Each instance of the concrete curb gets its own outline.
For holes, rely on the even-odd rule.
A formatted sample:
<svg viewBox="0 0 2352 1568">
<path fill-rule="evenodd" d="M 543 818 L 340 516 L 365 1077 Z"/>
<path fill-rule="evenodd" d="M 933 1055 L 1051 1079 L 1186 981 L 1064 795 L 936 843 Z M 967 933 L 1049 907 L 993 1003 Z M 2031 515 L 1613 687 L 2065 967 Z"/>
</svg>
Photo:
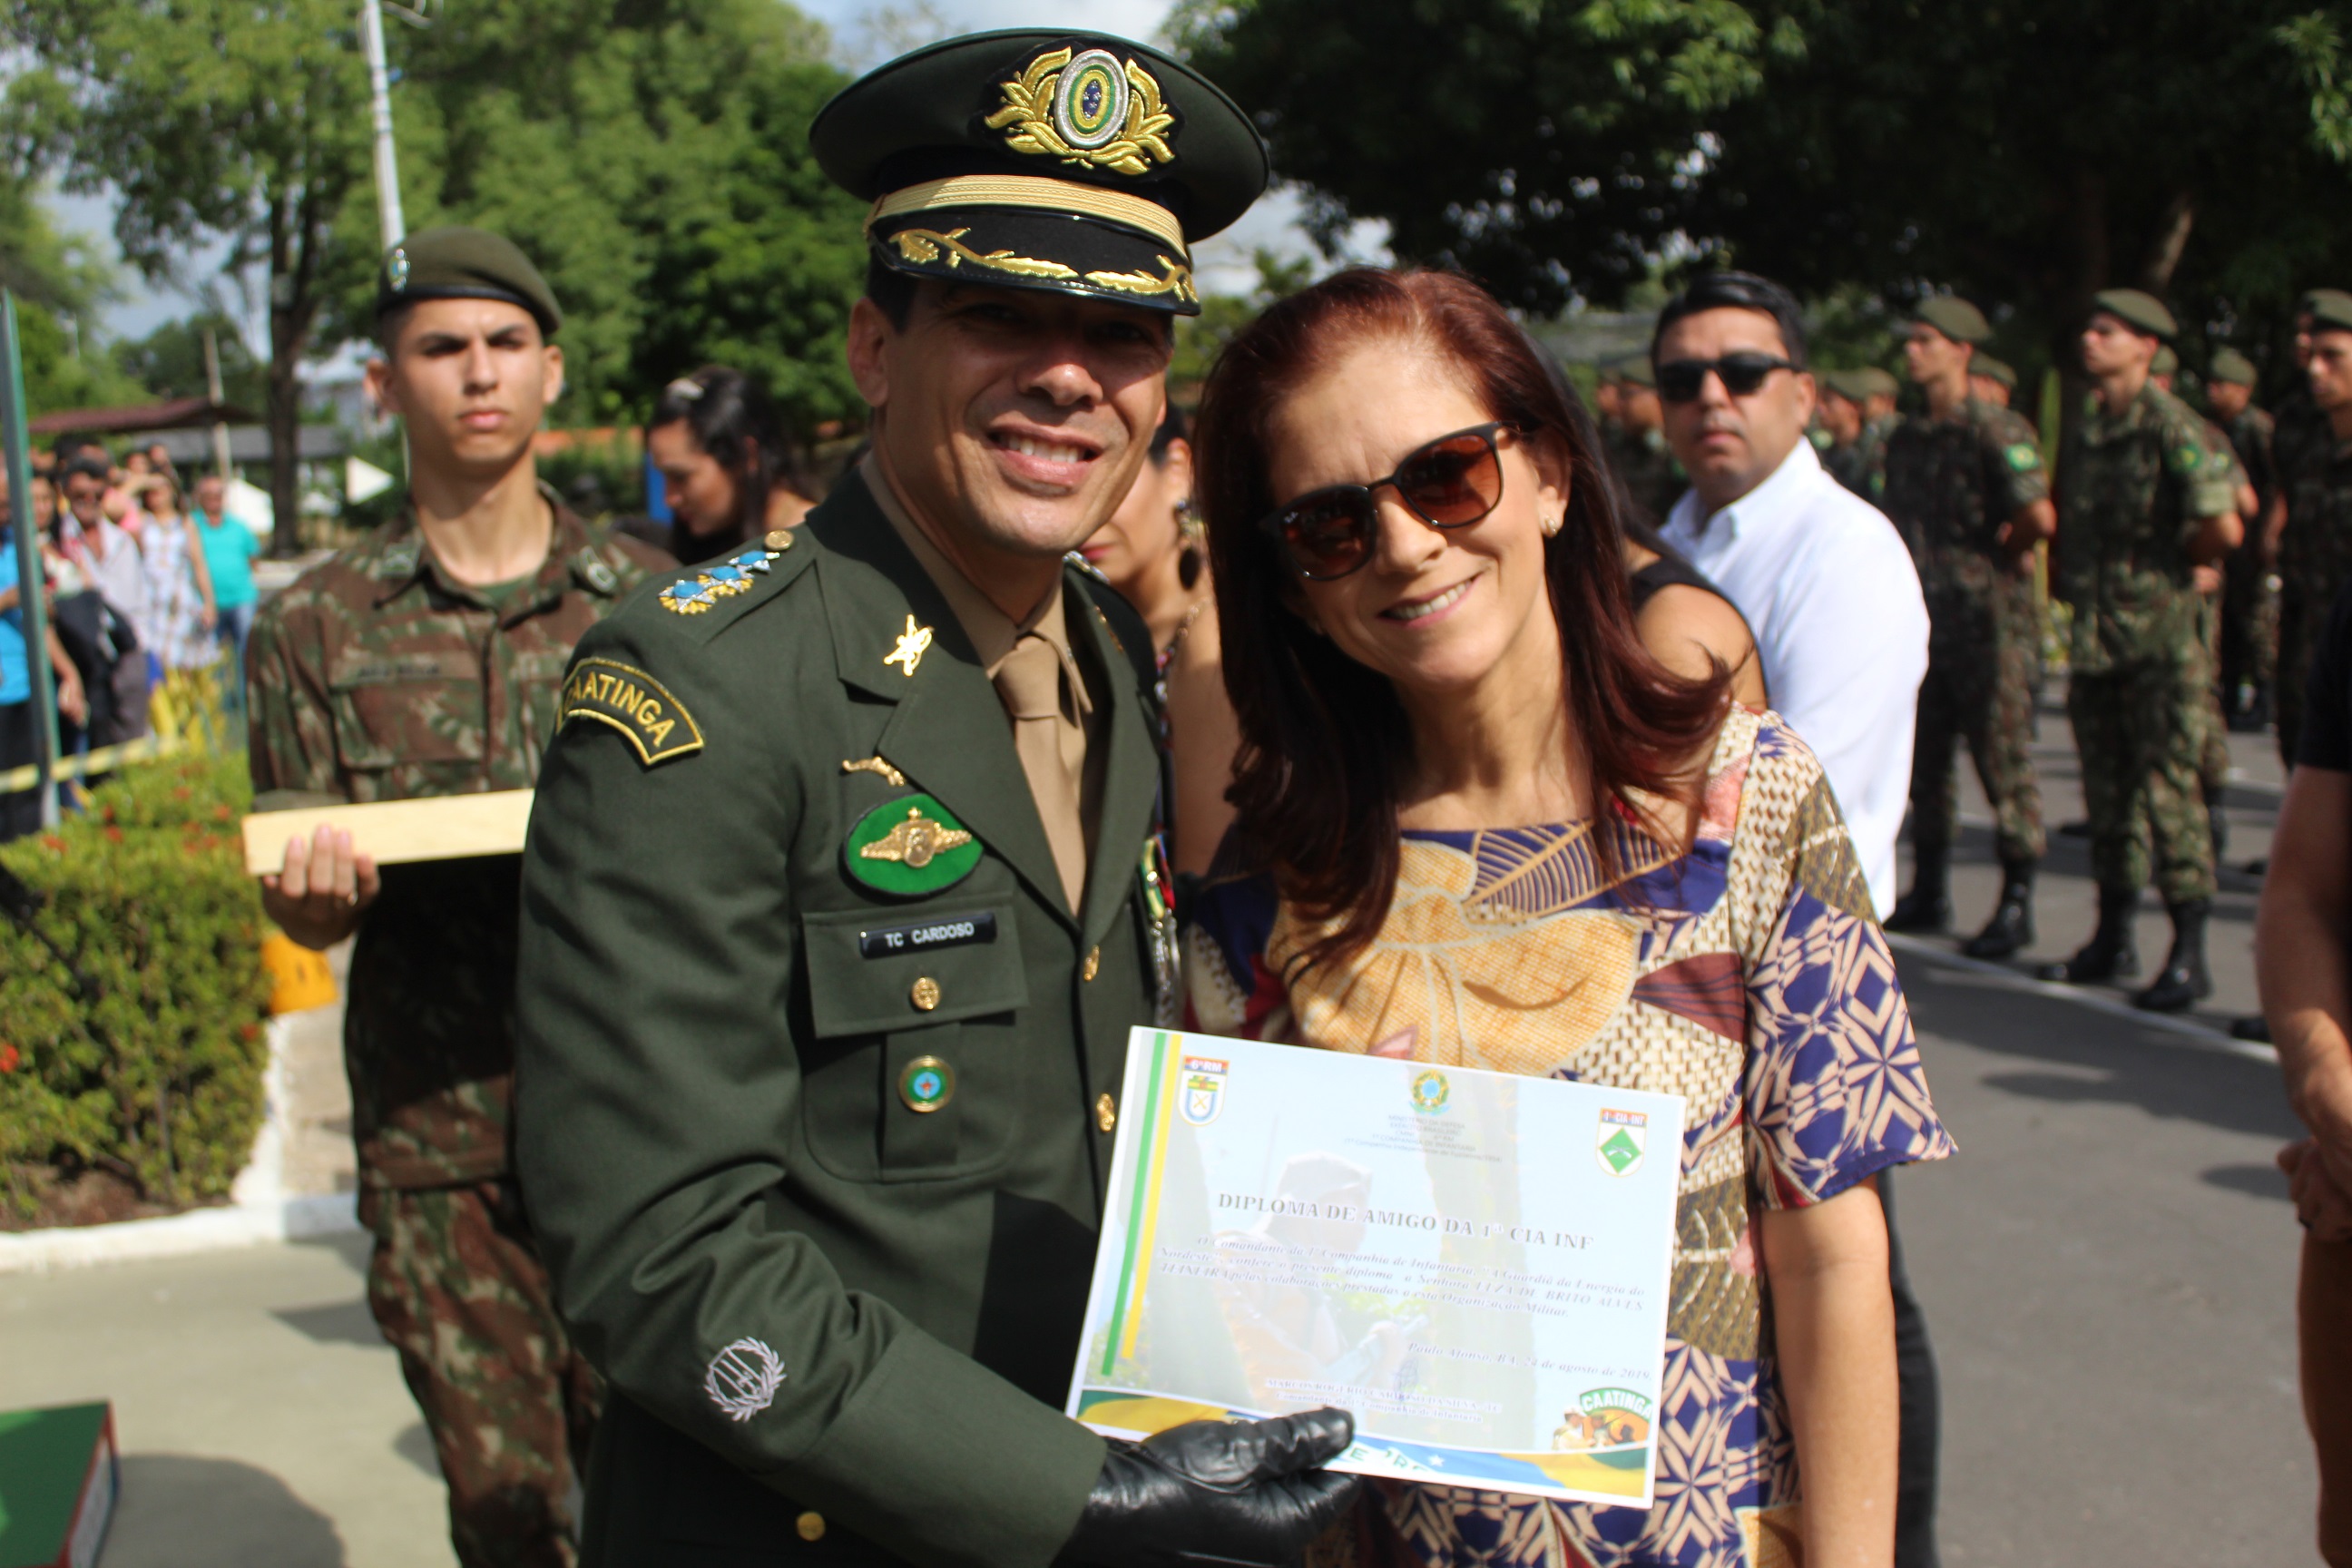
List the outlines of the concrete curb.
<svg viewBox="0 0 2352 1568">
<path fill-rule="evenodd" d="M 358 1230 L 355 1194 L 291 1194 L 285 1191 L 285 1161 L 292 1112 L 287 1074 L 289 1021 L 279 1016 L 267 1026 L 271 1055 L 265 1076 L 266 1114 L 248 1163 L 233 1185 L 230 1204 L 161 1217 L 0 1235 L 0 1276 L 115 1262 L 168 1258 Z"/>
</svg>

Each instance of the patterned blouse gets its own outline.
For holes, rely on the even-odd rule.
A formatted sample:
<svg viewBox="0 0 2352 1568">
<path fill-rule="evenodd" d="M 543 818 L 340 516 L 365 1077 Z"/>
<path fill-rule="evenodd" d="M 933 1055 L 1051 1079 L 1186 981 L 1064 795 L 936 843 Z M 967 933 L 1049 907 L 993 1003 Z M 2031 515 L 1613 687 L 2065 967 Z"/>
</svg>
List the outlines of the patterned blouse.
<svg viewBox="0 0 2352 1568">
<path fill-rule="evenodd" d="M 1894 1164 L 1946 1157 L 1954 1148 L 1933 1109 L 1898 979 L 1827 782 L 1816 758 L 1775 715 L 1734 708 L 1710 761 L 1695 847 L 1679 858 L 1615 816 L 1607 818 L 1617 872 L 1605 879 L 1589 822 L 1519 829 L 1405 834 L 1396 896 L 1376 939 L 1339 971 L 1296 973 L 1302 951 L 1323 931 L 1279 901 L 1267 878 L 1221 882 L 1202 891 L 1184 937 L 1192 1023 L 1201 1031 L 1684 1095 L 1687 1121 L 1662 1400 L 1654 1506 L 1646 1511 L 1383 1481 L 1322 1562 L 1444 1568 L 1473 1562 L 1502 1568 L 1738 1568 L 1795 1561 L 1802 1508 L 1793 1437 L 1767 1336 L 1755 1211 L 1815 1205 Z"/>
</svg>

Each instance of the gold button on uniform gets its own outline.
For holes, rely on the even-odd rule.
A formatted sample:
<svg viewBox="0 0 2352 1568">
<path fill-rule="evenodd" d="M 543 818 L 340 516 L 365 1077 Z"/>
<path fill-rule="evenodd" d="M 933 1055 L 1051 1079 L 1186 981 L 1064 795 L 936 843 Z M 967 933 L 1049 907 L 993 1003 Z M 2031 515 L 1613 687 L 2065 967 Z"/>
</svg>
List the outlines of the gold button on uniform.
<svg viewBox="0 0 2352 1568">
<path fill-rule="evenodd" d="M 1095 1109 L 1097 1124 L 1102 1132 L 1108 1134 L 1114 1131 L 1117 1121 L 1117 1112 L 1114 1098 L 1106 1091 L 1097 1098 Z"/>
<path fill-rule="evenodd" d="M 1082 981 L 1089 983 L 1096 978 L 1099 968 L 1100 948 L 1097 946 L 1089 952 L 1083 963 L 1081 973 Z"/>
<path fill-rule="evenodd" d="M 823 1538 L 826 1530 L 826 1523 L 822 1515 L 814 1511 L 804 1511 L 797 1517 L 794 1526 L 798 1534 L 804 1542 L 814 1542 Z"/>
<path fill-rule="evenodd" d="M 927 1012 L 936 1009 L 941 999 L 941 989 L 932 977 L 924 976 L 916 980 L 910 988 L 910 1001 L 918 1010 Z"/>
</svg>

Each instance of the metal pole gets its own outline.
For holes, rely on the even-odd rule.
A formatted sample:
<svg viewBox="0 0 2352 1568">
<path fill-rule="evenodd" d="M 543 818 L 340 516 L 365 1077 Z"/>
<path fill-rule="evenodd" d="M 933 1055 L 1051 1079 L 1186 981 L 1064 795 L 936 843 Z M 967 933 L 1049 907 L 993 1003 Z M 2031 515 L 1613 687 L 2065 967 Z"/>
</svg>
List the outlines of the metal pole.
<svg viewBox="0 0 2352 1568">
<path fill-rule="evenodd" d="M 48 648 L 43 573 L 37 526 L 33 521 L 29 445 L 19 335 L 13 292 L 0 292 L 0 448 L 4 448 L 13 531 L 18 567 L 19 605 L 25 637 L 37 742 L 41 825 L 53 828 L 59 819 L 55 772 L 59 745 Z"/>
<path fill-rule="evenodd" d="M 387 250 L 404 237 L 405 227 L 398 184 L 394 132 L 388 90 L 388 69 L 380 0 L 362 0 L 362 28 L 370 79 L 373 139 L 373 168 L 383 245 Z"/>
<path fill-rule="evenodd" d="M 224 402 L 224 385 L 220 369 L 215 332 L 212 327 L 202 330 L 209 399 L 216 411 Z M 216 474 L 225 485 L 231 479 L 231 457 L 228 433 L 225 423 L 216 417 L 210 427 Z"/>
</svg>

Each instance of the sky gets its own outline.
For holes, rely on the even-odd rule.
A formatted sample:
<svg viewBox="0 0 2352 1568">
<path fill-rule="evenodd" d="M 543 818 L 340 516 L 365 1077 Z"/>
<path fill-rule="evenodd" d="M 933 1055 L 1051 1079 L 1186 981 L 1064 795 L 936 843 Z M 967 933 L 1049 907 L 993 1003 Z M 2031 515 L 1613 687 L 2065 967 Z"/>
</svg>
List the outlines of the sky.
<svg viewBox="0 0 2352 1568">
<path fill-rule="evenodd" d="M 1171 0 L 798 0 L 801 8 L 834 30 L 840 54 L 858 66 L 875 63 L 854 58 L 877 37 L 913 31 L 919 38 L 936 28 L 940 36 L 1003 27 L 1035 26 L 1105 31 L 1153 42 L 1172 11 Z M 1301 205 L 1295 194 L 1277 189 L 1232 228 L 1195 247 L 1196 271 L 1204 292 L 1245 294 L 1256 281 L 1253 258 L 1261 247 L 1291 257 L 1312 249 L 1297 221 Z M 102 311 L 100 328 L 110 338 L 137 338 L 197 308 L 195 300 L 172 288 L 152 288 L 126 268 L 122 276 L 124 298 Z M 111 237 L 115 202 L 107 195 L 55 197 L 62 227 L 91 236 L 106 255 L 116 256 Z M 249 345 L 258 356 L 266 351 L 266 322 L 257 316 L 245 323 Z M 185 271 L 198 281 L 217 270 L 218 255 L 193 257 Z M 1377 236 L 1370 236 L 1356 247 L 1371 257 L 1379 252 Z M 436 0 L 438 9 L 496 0 Z"/>
</svg>

